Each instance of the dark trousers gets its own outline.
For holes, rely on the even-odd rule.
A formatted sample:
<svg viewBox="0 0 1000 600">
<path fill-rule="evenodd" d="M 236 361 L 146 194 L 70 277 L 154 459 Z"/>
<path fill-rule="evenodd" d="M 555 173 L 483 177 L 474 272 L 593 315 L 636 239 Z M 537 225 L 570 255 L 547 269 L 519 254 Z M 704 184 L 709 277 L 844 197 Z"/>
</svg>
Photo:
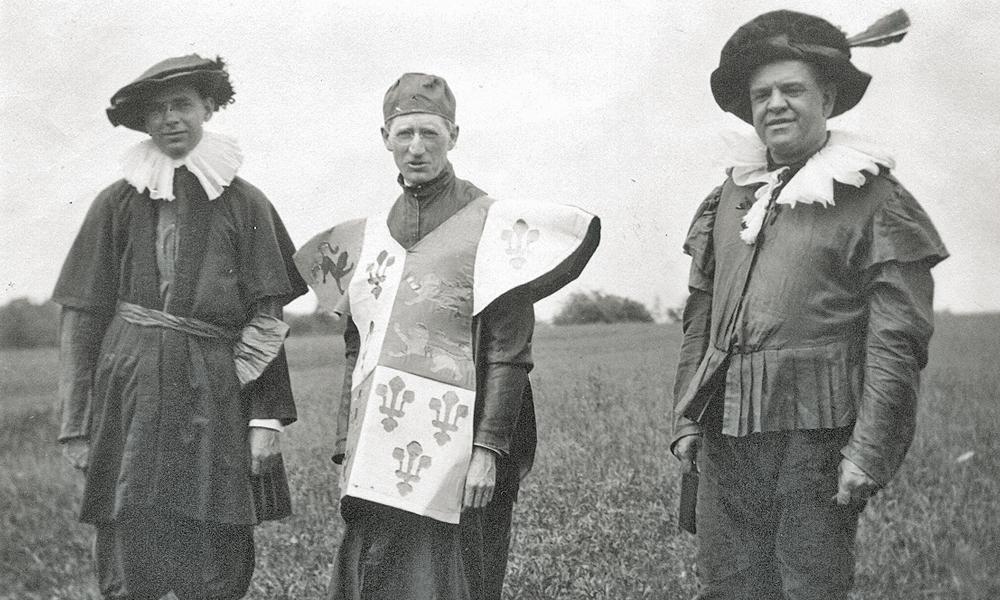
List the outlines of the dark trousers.
<svg viewBox="0 0 1000 600">
<path fill-rule="evenodd" d="M 698 562 L 700 599 L 793 600 L 845 600 L 853 583 L 854 547 L 858 517 L 864 506 L 839 506 L 831 499 L 836 494 L 840 451 L 850 436 L 851 428 L 754 434 L 743 437 L 726 436 L 719 433 L 706 433 L 699 457 L 700 482 L 698 495 L 697 526 L 699 543 Z"/>
<path fill-rule="evenodd" d="M 252 526 L 210 523 L 150 510 L 119 521 L 97 525 L 94 547 L 95 564 L 102 596 L 110 600 L 158 600 L 172 590 L 180 600 L 237 600 L 247 593 L 254 568 L 255 556 Z"/>
<path fill-rule="evenodd" d="M 500 600 L 507 565 L 511 535 L 512 511 L 519 488 L 519 475 L 510 458 L 503 458 L 497 461 L 497 481 L 494 496 L 490 504 L 481 509 L 469 510 L 463 513 L 460 525 L 462 529 L 463 560 L 472 598 L 479 600 Z"/>
<path fill-rule="evenodd" d="M 510 536 L 512 506 L 518 491 L 518 475 L 506 458 L 497 462 L 497 484 L 493 500 L 486 508 L 464 511 L 458 526 L 349 496 L 342 499 L 341 512 L 345 522 L 344 536 L 338 552 L 329 592 L 330 600 L 499 600 L 505 575 Z"/>
</svg>

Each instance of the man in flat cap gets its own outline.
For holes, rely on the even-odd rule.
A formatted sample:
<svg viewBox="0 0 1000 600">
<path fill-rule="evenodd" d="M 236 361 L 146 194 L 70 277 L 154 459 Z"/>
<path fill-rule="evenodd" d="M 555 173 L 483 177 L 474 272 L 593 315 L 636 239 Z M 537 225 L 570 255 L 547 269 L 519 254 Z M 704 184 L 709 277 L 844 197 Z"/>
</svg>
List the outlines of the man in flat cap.
<svg viewBox="0 0 1000 600">
<path fill-rule="evenodd" d="M 338 417 L 335 460 L 343 464 L 340 507 L 346 526 L 331 585 L 332 599 L 432 600 L 499 599 L 507 562 L 512 507 L 522 478 L 532 466 L 536 437 L 534 410 L 528 374 L 532 366 L 533 303 L 577 277 L 598 244 L 599 221 L 583 211 L 564 205 L 495 201 L 474 185 L 456 177 L 447 156 L 458 140 L 454 96 L 443 78 L 408 72 L 391 86 L 384 97 L 382 138 L 398 169 L 402 193 L 387 212 L 343 223 L 319 234 L 296 253 L 296 264 L 318 296 L 320 307 L 346 316 L 346 367 Z"/>
<path fill-rule="evenodd" d="M 856 106 L 871 78 L 851 64 L 851 45 L 878 45 L 900 39 L 908 22 L 900 12 L 851 40 L 824 19 L 785 10 L 763 14 L 738 29 L 725 46 L 710 85 L 718 105 L 754 127 L 757 136 L 734 141 L 728 177 L 698 208 L 683 249 L 692 257 L 681 353 L 674 392 L 674 433 L 671 449 L 687 469 L 700 470 L 696 523 L 701 598 L 845 599 L 852 584 L 857 520 L 869 497 L 888 483 L 899 468 L 914 434 L 919 372 L 925 365 L 932 328 L 933 266 L 948 255 L 926 213 L 889 171 L 895 165 L 888 154 L 852 135 L 827 129 L 827 120 Z"/>
<path fill-rule="evenodd" d="M 282 345 L 288 327 L 280 321 L 281 306 L 307 290 L 292 261 L 294 247 L 273 207 L 260 191 L 236 175 L 243 157 L 234 139 L 202 129 L 213 113 L 233 100 L 233 89 L 223 62 L 190 55 L 161 61 L 113 95 L 107 114 L 111 122 L 150 135 L 126 154 L 123 177 L 100 193 L 92 205 L 62 269 L 53 298 L 62 308 L 59 394 L 63 408 L 59 440 L 71 461 L 86 474 L 80 520 L 96 526 L 95 564 L 102 595 L 115 599 L 157 599 L 171 591 L 180 599 L 232 599 L 244 597 L 254 568 L 253 525 L 289 514 L 288 491 L 279 452 L 278 432 L 296 418 Z"/>
</svg>

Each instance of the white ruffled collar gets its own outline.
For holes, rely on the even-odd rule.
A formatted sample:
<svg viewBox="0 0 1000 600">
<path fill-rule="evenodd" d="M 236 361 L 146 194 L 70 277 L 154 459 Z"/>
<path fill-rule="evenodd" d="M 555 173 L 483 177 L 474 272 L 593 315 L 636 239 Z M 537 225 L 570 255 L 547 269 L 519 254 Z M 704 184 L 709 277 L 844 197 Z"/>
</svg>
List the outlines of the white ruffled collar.
<svg viewBox="0 0 1000 600">
<path fill-rule="evenodd" d="M 199 144 L 183 158 L 173 159 L 162 152 L 150 138 L 128 149 L 123 159 L 124 178 L 140 193 L 148 189 L 152 199 L 174 200 L 173 185 L 173 174 L 175 169 L 182 165 L 196 176 L 210 200 L 218 198 L 235 177 L 243 158 L 235 138 L 205 130 Z"/>
<path fill-rule="evenodd" d="M 826 145 L 810 157 L 799 171 L 785 185 L 775 203 L 794 206 L 798 203 L 808 204 L 817 203 L 825 207 L 834 204 L 834 181 L 861 188 L 866 178 L 865 173 L 878 174 L 880 166 L 893 169 L 896 163 L 888 153 L 860 137 L 841 131 L 831 131 Z M 762 226 L 772 192 L 780 183 L 780 177 L 789 167 L 768 171 L 767 149 L 755 135 L 744 135 L 732 132 L 723 136 L 730 150 L 727 172 L 738 186 L 764 184 L 755 191 L 755 201 L 743 219 L 744 227 L 739 236 L 748 244 L 753 245 Z"/>
</svg>

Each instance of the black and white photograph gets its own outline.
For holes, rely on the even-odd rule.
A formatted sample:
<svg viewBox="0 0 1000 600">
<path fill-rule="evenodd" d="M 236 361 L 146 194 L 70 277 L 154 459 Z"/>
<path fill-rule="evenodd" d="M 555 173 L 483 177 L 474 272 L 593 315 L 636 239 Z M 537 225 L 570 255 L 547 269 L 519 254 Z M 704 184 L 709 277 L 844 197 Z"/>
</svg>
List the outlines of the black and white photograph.
<svg viewBox="0 0 1000 600">
<path fill-rule="evenodd" d="M 570 2 L 213 1 L 0 1 L 0 208 L 0 417 L 0 600 L 840 600 L 987 599 L 1000 597 L 1000 290 L 1000 211 L 996 207 L 1000 152 L 998 6 L 988 0 L 806 0 Z"/>
</svg>

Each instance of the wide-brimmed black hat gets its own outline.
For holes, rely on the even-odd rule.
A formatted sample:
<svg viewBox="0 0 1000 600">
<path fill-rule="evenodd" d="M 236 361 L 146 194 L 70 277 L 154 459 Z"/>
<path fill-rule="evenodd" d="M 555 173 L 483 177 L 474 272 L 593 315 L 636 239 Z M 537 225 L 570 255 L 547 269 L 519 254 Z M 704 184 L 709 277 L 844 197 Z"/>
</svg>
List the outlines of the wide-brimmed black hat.
<svg viewBox="0 0 1000 600">
<path fill-rule="evenodd" d="M 854 107 L 862 98 L 872 77 L 858 69 L 851 63 L 851 47 L 845 33 L 824 19 L 803 13 L 785 10 L 779 10 L 760 15 L 739 28 L 726 43 L 721 53 L 719 67 L 711 74 L 711 88 L 716 101 L 721 108 L 752 124 L 749 96 L 748 80 L 755 69 L 769 63 L 782 60 L 801 60 L 818 66 L 837 87 L 837 96 L 831 117 L 839 115 Z"/>
<path fill-rule="evenodd" d="M 160 62 L 147 69 L 140 77 L 120 89 L 112 96 L 109 107 L 106 111 L 109 119 L 114 126 L 121 125 L 137 131 L 145 132 L 145 117 L 142 109 L 146 98 L 168 85 L 181 84 L 191 85 L 204 97 L 214 98 L 217 110 L 233 101 L 234 91 L 224 62 L 219 56 L 214 60 L 203 58 L 196 54 L 186 56 L 170 58 Z"/>
</svg>

